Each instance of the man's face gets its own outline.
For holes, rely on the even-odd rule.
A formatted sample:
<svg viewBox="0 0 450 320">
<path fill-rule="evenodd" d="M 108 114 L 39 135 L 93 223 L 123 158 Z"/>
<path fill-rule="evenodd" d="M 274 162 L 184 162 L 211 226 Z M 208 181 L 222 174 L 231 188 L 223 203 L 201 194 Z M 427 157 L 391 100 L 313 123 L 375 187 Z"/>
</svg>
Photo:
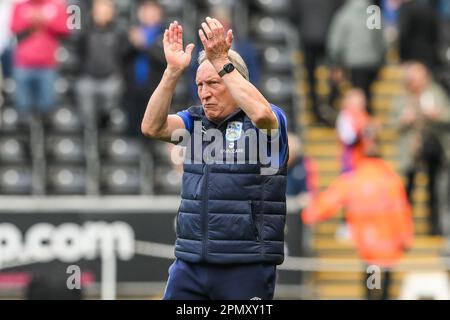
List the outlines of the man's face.
<svg viewBox="0 0 450 320">
<path fill-rule="evenodd" d="M 112 3 L 107 1 L 95 1 L 93 7 L 93 18 L 96 24 L 100 26 L 103 26 L 107 24 L 113 20 L 115 15 L 115 11 L 114 7 Z"/>
<path fill-rule="evenodd" d="M 138 13 L 138 18 L 140 23 L 146 26 L 153 26 L 158 24 L 162 22 L 163 17 L 163 13 L 161 8 L 156 4 L 144 4 L 139 8 Z"/>
<path fill-rule="evenodd" d="M 364 111 L 366 107 L 366 101 L 365 97 L 363 93 L 359 91 L 355 91 L 350 93 L 344 98 L 343 105 L 343 109 L 349 109 L 361 111 Z"/>
<path fill-rule="evenodd" d="M 210 120 L 216 123 L 220 122 L 230 114 L 236 110 L 237 106 L 234 100 L 226 86 L 210 62 L 206 60 L 198 67 L 196 78 L 196 82 L 198 90 L 198 94 L 204 109 L 206 117 Z"/>
<path fill-rule="evenodd" d="M 407 70 L 407 74 L 406 83 L 408 90 L 409 90 L 414 93 L 420 93 L 427 87 L 428 83 L 428 73 L 425 67 L 419 64 L 418 64 L 410 66 Z"/>
</svg>

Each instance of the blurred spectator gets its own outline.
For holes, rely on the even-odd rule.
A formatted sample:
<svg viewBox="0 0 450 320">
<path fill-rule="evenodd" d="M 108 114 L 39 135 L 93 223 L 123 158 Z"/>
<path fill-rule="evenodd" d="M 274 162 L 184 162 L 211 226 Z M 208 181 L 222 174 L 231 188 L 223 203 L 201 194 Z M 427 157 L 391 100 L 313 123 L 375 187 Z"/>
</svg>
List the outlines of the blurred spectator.
<svg viewBox="0 0 450 320">
<path fill-rule="evenodd" d="M 297 197 L 300 207 L 305 207 L 308 203 L 311 196 L 316 193 L 318 189 L 317 166 L 314 160 L 303 155 L 301 142 L 297 135 L 293 133 L 288 133 L 289 153 L 287 178 L 286 195 Z"/>
<path fill-rule="evenodd" d="M 316 91 L 316 76 L 315 71 L 319 63 L 323 63 L 325 59 L 325 46 L 331 20 L 335 12 L 342 4 L 345 0 L 292 0 L 292 9 L 290 12 L 290 19 L 294 25 L 298 28 L 301 43 L 304 56 L 304 64 L 308 74 L 309 92 L 313 110 L 316 120 L 321 121 L 325 120 L 319 107 L 319 103 Z"/>
<path fill-rule="evenodd" d="M 1 71 L 0 78 L 6 79 L 12 77 L 12 59 L 11 52 L 12 40 L 12 36 L 10 28 L 10 23 L 12 15 L 13 4 L 13 0 L 2 0 L 0 3 L 0 53 Z"/>
<path fill-rule="evenodd" d="M 399 10 L 401 5 L 404 0 L 382 0 L 381 2 L 383 21 L 385 25 L 385 34 L 388 42 L 391 44 L 398 38 L 398 20 Z"/>
<path fill-rule="evenodd" d="M 382 12 L 384 20 L 383 22 L 388 26 L 393 26 L 397 25 L 398 21 L 398 13 L 400 6 L 404 0 L 382 0 L 381 2 L 382 8 Z"/>
<path fill-rule="evenodd" d="M 345 173 L 353 171 L 357 165 L 358 161 L 364 158 L 364 144 L 374 134 L 375 126 L 374 122 L 370 117 L 366 109 L 366 98 L 364 92 L 360 89 L 353 89 L 346 92 L 341 104 L 341 110 L 338 115 L 336 123 L 336 130 L 341 146 L 341 173 Z M 336 237 L 343 240 L 348 239 L 349 235 L 349 230 L 344 216 L 336 233 Z"/>
<path fill-rule="evenodd" d="M 431 5 L 429 1 L 408 0 L 404 0 L 399 12 L 399 48 L 401 61 L 415 60 L 425 64 L 429 69 L 433 70 L 438 62 L 439 28 L 438 17 L 434 9 Z"/>
<path fill-rule="evenodd" d="M 368 29 L 367 24 L 368 15 L 366 10 L 373 3 L 369 0 L 347 0 L 345 4 L 341 7 L 333 18 L 327 43 L 327 49 L 329 58 L 333 68 L 342 68 L 349 73 L 351 82 L 353 86 L 364 90 L 368 102 L 367 107 L 367 112 L 372 113 L 372 109 L 370 105 L 371 99 L 370 87 L 372 83 L 376 78 L 379 68 L 383 65 L 386 48 L 384 37 L 381 29 Z"/>
<path fill-rule="evenodd" d="M 402 257 L 405 250 L 411 246 L 413 235 L 413 222 L 411 208 L 408 202 L 402 180 L 386 162 L 377 156 L 378 152 L 376 144 L 368 139 L 364 147 L 365 157 L 360 160 L 353 171 L 341 175 L 322 193 L 313 199 L 309 207 L 304 210 L 302 216 L 304 223 L 311 224 L 328 219 L 339 212 L 341 208 L 345 208 L 347 221 L 350 231 L 350 236 L 355 245 L 360 256 L 367 265 L 376 265 L 383 268 L 382 291 L 371 289 L 367 285 L 368 273 L 365 273 L 364 284 L 367 299 L 375 299 L 381 292 L 381 299 L 389 299 L 390 272 L 389 268 L 398 263 Z"/>
<path fill-rule="evenodd" d="M 399 147 L 401 158 L 401 167 L 407 175 L 407 193 L 410 200 L 414 186 L 415 176 L 418 170 L 424 167 L 428 178 L 428 196 L 430 225 L 432 234 L 441 234 L 438 209 L 437 182 L 437 175 L 444 162 L 444 149 L 450 148 L 448 145 L 442 146 L 443 129 L 441 125 L 450 123 L 450 103 L 444 90 L 436 83 L 431 78 L 426 67 L 420 63 L 411 63 L 406 66 L 406 95 L 397 101 L 396 114 L 396 122 L 400 135 Z"/>
<path fill-rule="evenodd" d="M 116 10 L 113 0 L 94 0 L 92 10 L 92 20 L 87 26 L 84 32 L 78 40 L 77 49 L 79 57 L 82 62 L 81 77 L 76 85 L 77 93 L 78 103 L 86 124 L 86 127 L 92 130 L 97 127 L 98 116 L 106 115 L 117 105 L 121 96 L 122 80 L 120 75 L 124 50 L 125 35 L 120 32 L 115 23 L 115 18 Z M 98 96 L 99 104 L 95 101 Z"/>
<path fill-rule="evenodd" d="M 302 149 L 302 143 L 298 135 L 293 132 L 288 132 L 288 138 L 289 156 L 287 164 L 287 172 L 286 195 L 287 196 L 295 198 L 298 206 L 302 209 L 308 206 L 312 197 L 318 192 L 318 170 L 317 163 L 311 158 L 303 154 Z M 302 256 L 308 253 L 307 243 L 308 235 L 305 231 L 302 219 L 297 220 L 298 228 L 294 229 L 295 228 L 289 230 L 297 230 L 296 249 L 294 249 L 296 256 Z M 286 252 L 289 254 L 288 246 L 286 242 L 285 247 Z"/>
<path fill-rule="evenodd" d="M 344 97 L 342 103 L 341 110 L 338 116 L 336 124 L 337 133 L 343 149 L 341 161 L 341 172 L 345 173 L 353 170 L 360 159 L 364 156 L 363 149 L 364 139 L 366 139 L 367 134 L 372 134 L 371 130 L 375 130 L 375 126 L 366 109 L 366 98 L 363 91 L 360 89 L 354 89 L 347 92 Z"/>
<path fill-rule="evenodd" d="M 440 17 L 443 21 L 449 21 L 450 19 L 450 0 L 439 0 L 438 3 L 438 9 Z"/>
<path fill-rule="evenodd" d="M 246 63 L 249 71 L 250 82 L 257 87 L 259 86 L 261 69 L 259 58 L 253 44 L 251 39 L 249 38 L 242 32 L 238 29 L 232 27 L 237 24 L 233 24 L 232 7 L 223 5 L 221 6 L 216 6 L 212 7 L 210 14 L 211 17 L 214 17 L 220 21 L 224 27 L 225 30 L 233 29 L 234 37 L 231 50 L 232 49 L 238 52 L 242 57 Z"/>
<path fill-rule="evenodd" d="M 157 1 L 146 0 L 140 3 L 138 9 L 138 14 L 139 26 L 133 26 L 129 32 L 128 47 L 125 55 L 126 71 L 126 108 L 129 118 L 129 128 L 128 133 L 132 136 L 141 136 L 140 125 L 150 96 L 158 85 L 164 71 L 166 65 L 162 43 L 162 37 L 164 29 L 163 23 L 164 13 L 162 8 Z"/>
<path fill-rule="evenodd" d="M 226 30 L 232 29 L 233 31 L 234 37 L 231 50 L 232 49 L 238 52 L 246 62 L 249 72 L 250 82 L 257 87 L 259 87 L 261 75 L 261 58 L 258 54 L 251 39 L 249 38 L 237 28 L 240 24 L 236 23 L 233 23 L 233 16 L 232 16 L 234 1 L 225 1 L 219 5 L 216 5 L 209 8 L 209 16 L 214 17 L 220 21 Z M 195 104 L 199 103 L 198 98 L 198 90 L 196 84 L 192 81 L 189 86 L 189 93 L 191 101 Z M 190 66 L 189 72 L 195 79 L 195 76 L 198 65 L 195 60 Z M 193 48 L 196 52 L 195 56 L 201 51 L 201 45 L 197 48 Z"/>
<path fill-rule="evenodd" d="M 54 85 L 57 73 L 56 51 L 58 47 L 60 38 L 70 33 L 66 25 L 67 19 L 66 6 L 64 0 L 25 0 L 15 4 L 11 26 L 12 32 L 16 34 L 18 43 L 15 51 L 14 64 L 14 76 L 17 87 L 16 103 L 22 118 L 26 118 L 35 107 L 40 112 L 48 112 L 55 104 L 55 94 Z"/>
</svg>

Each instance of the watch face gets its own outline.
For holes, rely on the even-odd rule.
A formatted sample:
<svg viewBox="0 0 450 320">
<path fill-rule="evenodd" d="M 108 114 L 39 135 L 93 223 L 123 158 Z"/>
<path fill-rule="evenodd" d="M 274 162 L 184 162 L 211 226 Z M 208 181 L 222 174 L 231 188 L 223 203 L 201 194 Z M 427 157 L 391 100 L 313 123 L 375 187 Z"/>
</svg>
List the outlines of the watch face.
<svg viewBox="0 0 450 320">
<path fill-rule="evenodd" d="M 232 72 L 234 69 L 234 65 L 230 63 L 228 65 L 227 63 L 224 67 L 224 70 L 228 73 Z"/>
</svg>

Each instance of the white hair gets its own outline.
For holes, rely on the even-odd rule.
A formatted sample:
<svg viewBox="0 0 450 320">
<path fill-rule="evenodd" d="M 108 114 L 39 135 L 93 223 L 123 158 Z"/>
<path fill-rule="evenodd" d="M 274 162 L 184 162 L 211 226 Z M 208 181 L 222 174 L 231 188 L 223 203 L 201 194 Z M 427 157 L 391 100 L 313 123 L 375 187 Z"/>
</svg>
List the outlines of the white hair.
<svg viewBox="0 0 450 320">
<path fill-rule="evenodd" d="M 228 52 L 228 57 L 231 62 L 235 67 L 238 72 L 248 81 L 250 80 L 249 77 L 249 72 L 246 64 L 241 56 L 235 51 L 231 49 Z M 199 54 L 198 59 L 199 66 L 202 63 L 207 60 L 206 53 L 203 49 Z"/>
</svg>

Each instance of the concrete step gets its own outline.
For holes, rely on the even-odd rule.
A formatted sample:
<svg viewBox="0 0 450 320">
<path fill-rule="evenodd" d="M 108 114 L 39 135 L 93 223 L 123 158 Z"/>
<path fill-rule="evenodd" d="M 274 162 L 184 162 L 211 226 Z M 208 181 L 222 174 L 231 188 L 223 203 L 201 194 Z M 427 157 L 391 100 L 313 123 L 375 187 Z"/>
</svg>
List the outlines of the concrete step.
<svg viewBox="0 0 450 320">
<path fill-rule="evenodd" d="M 359 283 L 361 284 L 356 284 L 330 285 L 325 284 L 321 285 L 317 288 L 318 298 L 322 300 L 333 300 L 337 299 L 348 300 L 354 300 L 365 299 L 365 291 L 364 282 Z M 390 295 L 394 300 L 399 294 L 401 288 L 399 284 L 392 284 L 390 287 Z"/>
<path fill-rule="evenodd" d="M 338 229 L 340 220 L 334 220 L 333 222 L 329 223 L 320 223 L 315 227 L 314 232 L 315 236 L 320 237 L 326 236 L 333 237 L 335 236 Z M 420 235 L 424 235 L 428 233 L 429 229 L 428 222 L 423 219 L 418 219 L 418 221 L 415 221 L 414 226 L 414 230 L 415 234 Z"/>
<path fill-rule="evenodd" d="M 337 250 L 335 251 L 344 250 L 354 250 L 353 243 L 349 240 L 337 240 L 334 238 L 315 238 L 312 243 L 313 248 L 316 250 Z M 415 236 L 413 246 L 411 250 L 418 250 L 416 251 L 425 250 L 432 250 L 434 249 L 439 250 L 443 248 L 444 242 L 444 238 L 437 236 Z"/>
<path fill-rule="evenodd" d="M 404 94 L 404 86 L 401 82 L 397 81 L 378 81 L 372 85 L 371 90 L 374 95 L 383 96 L 399 96 L 403 94 Z"/>
<path fill-rule="evenodd" d="M 335 159 L 330 159 L 324 158 L 322 159 L 316 159 L 316 161 L 320 176 L 321 175 L 328 174 L 337 175 L 340 173 L 341 169 L 341 164 L 339 160 Z M 387 162 L 395 169 L 399 168 L 400 163 L 397 161 L 392 160 Z"/>
<path fill-rule="evenodd" d="M 305 154 L 314 157 L 338 157 L 341 151 L 341 147 L 337 144 L 325 143 L 307 143 L 305 146 Z M 396 146 L 388 144 L 389 145 L 382 145 L 380 148 L 382 155 L 386 157 L 392 157 L 397 155 L 398 149 Z"/>
<path fill-rule="evenodd" d="M 339 175 L 339 171 L 335 171 L 335 172 L 330 171 L 328 172 L 319 172 L 318 182 L 318 186 L 321 190 L 328 187 Z M 416 188 L 417 190 L 422 189 L 426 187 L 426 180 L 420 180 L 422 181 L 416 183 Z M 416 198 L 413 194 L 413 201 L 417 203 Z M 419 196 L 419 200 L 424 199 Z M 403 176 L 402 178 L 405 183 L 405 179 Z"/>
<path fill-rule="evenodd" d="M 385 96 L 381 95 L 382 96 L 375 95 L 372 100 L 372 104 L 373 110 L 374 110 L 376 115 L 384 113 L 392 113 L 393 107 L 394 109 L 395 98 L 389 96 Z"/>
<path fill-rule="evenodd" d="M 350 299 L 363 299 L 364 291 L 363 284 L 357 286 L 353 284 L 341 285 L 323 285 L 319 284 L 317 288 L 318 299 L 326 300 L 343 299 L 345 300 Z"/>
<path fill-rule="evenodd" d="M 335 128 L 325 128 L 311 127 L 313 128 L 308 128 L 308 129 L 305 135 L 305 139 L 308 140 L 315 140 L 326 139 L 335 138 L 337 137 Z"/>
<path fill-rule="evenodd" d="M 326 283 L 330 284 L 330 282 L 342 282 L 346 281 L 350 284 L 355 282 L 360 283 L 366 278 L 364 272 L 316 272 L 314 277 L 316 281 L 320 281 L 322 283 Z M 406 272 L 392 272 L 391 278 L 393 283 L 397 283 L 402 281 L 407 274 Z"/>
<path fill-rule="evenodd" d="M 404 73 L 402 67 L 398 65 L 393 65 L 389 66 L 386 66 L 381 69 L 377 77 L 381 80 L 388 80 L 401 82 L 403 81 Z"/>
</svg>

